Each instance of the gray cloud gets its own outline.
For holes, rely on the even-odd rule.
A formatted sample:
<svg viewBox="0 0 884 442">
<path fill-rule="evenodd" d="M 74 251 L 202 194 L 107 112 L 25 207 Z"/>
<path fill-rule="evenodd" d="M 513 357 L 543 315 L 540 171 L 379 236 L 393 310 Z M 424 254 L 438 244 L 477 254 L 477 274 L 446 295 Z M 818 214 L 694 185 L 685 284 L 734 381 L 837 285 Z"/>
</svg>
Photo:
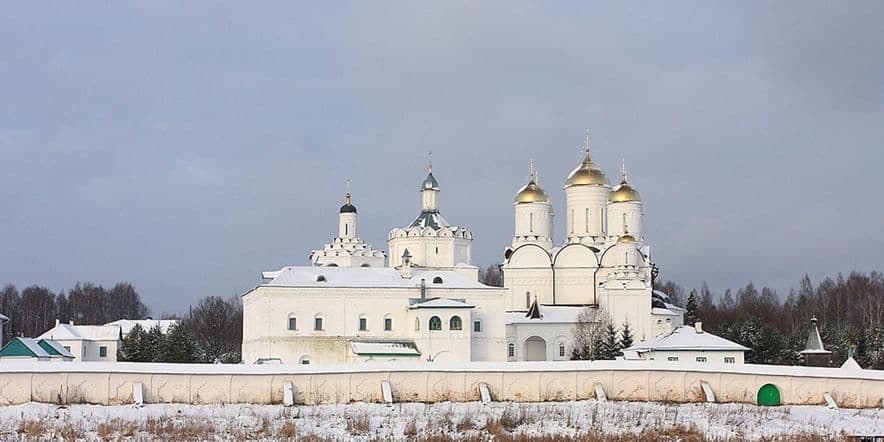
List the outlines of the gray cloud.
<svg viewBox="0 0 884 442">
<path fill-rule="evenodd" d="M 784 290 L 805 273 L 821 276 L 839 271 L 882 269 L 877 254 L 884 243 L 878 224 L 884 216 L 877 194 L 882 188 L 882 51 L 884 14 L 876 3 L 839 5 L 698 2 L 674 7 L 501 2 L 428 4 L 400 3 L 310 6 L 211 4 L 76 5 L 47 11 L 24 4 L 8 6 L 0 20 L 0 226 L 0 281 L 67 287 L 78 279 L 107 283 L 131 279 L 158 313 L 178 311 L 201 296 L 237 294 L 255 283 L 258 271 L 306 262 L 307 253 L 332 238 L 346 177 L 352 177 L 363 237 L 382 248 L 388 227 L 408 223 L 419 209 L 417 186 L 423 176 L 426 150 L 432 147 L 446 219 L 475 230 L 474 256 L 478 264 L 497 262 L 512 233 L 512 195 L 525 179 L 528 159 L 533 158 L 560 214 L 564 208 L 563 179 L 575 164 L 584 126 L 594 130 L 594 156 L 614 180 L 622 156 L 645 199 L 647 236 L 664 277 L 696 285 L 703 279 L 719 290 L 750 280 Z"/>
</svg>

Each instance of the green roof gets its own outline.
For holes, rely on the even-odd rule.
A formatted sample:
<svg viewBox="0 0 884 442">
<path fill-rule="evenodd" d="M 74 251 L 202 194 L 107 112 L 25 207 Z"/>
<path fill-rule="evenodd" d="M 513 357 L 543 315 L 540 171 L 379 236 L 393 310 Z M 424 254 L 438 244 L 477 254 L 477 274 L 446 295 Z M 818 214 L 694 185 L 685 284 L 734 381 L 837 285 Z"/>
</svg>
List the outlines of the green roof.
<svg viewBox="0 0 884 442">
<path fill-rule="evenodd" d="M 37 341 L 31 338 L 22 338 L 16 337 L 4 346 L 0 351 L 0 357 L 41 357 L 45 358 L 51 356 L 48 352 L 38 345 Z"/>
</svg>

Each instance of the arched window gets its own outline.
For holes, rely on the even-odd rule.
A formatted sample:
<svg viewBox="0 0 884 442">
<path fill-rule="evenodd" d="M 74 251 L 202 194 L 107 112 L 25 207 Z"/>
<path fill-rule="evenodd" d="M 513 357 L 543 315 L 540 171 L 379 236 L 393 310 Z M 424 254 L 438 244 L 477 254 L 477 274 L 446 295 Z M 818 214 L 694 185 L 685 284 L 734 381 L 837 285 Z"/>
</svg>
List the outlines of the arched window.
<svg viewBox="0 0 884 442">
<path fill-rule="evenodd" d="M 318 275 L 315 280 L 317 281 L 315 282 L 326 282 L 326 277 L 323 275 Z M 332 266 L 331 264 L 330 266 Z"/>
<path fill-rule="evenodd" d="M 529 232 L 534 232 L 534 213 L 530 213 L 529 216 L 530 219 Z"/>
<path fill-rule="evenodd" d="M 452 316 L 450 320 L 449 325 L 449 329 L 452 330 L 462 330 L 462 322 L 460 317 L 458 316 Z"/>
<path fill-rule="evenodd" d="M 507 354 L 508 358 L 514 358 L 515 356 L 515 347 L 514 343 L 509 343 L 507 347 Z"/>
<path fill-rule="evenodd" d="M 564 344 L 560 344 L 559 347 L 559 357 L 564 358 L 566 355 L 566 347 Z"/>
<path fill-rule="evenodd" d="M 387 331 L 391 331 L 392 329 L 392 318 L 388 316 L 384 318 L 384 330 Z"/>
<path fill-rule="evenodd" d="M 526 292 L 526 308 L 530 307 L 531 301 L 530 296 L 530 292 Z"/>
<path fill-rule="evenodd" d="M 441 284 L 443 283 L 443 279 L 439 276 L 435 276 L 437 277 L 434 277 L 432 282 L 435 284 Z"/>
<path fill-rule="evenodd" d="M 367 331 L 367 318 L 364 314 L 359 317 L 359 323 L 358 321 L 359 327 L 359 331 Z"/>
<path fill-rule="evenodd" d="M 429 323 L 429 330 L 433 331 L 436 330 L 442 330 L 442 324 L 441 320 L 438 316 L 434 316 L 430 318 Z"/>
<path fill-rule="evenodd" d="M 287 325 L 287 329 L 290 330 L 297 330 L 297 321 L 295 316 L 291 314 L 288 318 Z"/>
<path fill-rule="evenodd" d="M 303 355 L 299 360 L 299 364 L 304 365 L 309 365 L 310 363 L 310 356 L 308 355 Z"/>
<path fill-rule="evenodd" d="M 323 318 L 321 315 L 317 315 L 314 319 L 314 330 L 317 331 L 322 331 L 323 329 Z"/>
</svg>

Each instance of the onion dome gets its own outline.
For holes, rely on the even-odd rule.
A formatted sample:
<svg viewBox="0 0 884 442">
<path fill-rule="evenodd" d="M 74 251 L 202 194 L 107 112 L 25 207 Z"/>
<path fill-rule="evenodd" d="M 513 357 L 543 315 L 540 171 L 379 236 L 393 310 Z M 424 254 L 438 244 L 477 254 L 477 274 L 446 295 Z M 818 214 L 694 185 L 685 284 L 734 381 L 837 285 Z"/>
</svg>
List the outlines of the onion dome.
<svg viewBox="0 0 884 442">
<path fill-rule="evenodd" d="M 588 185 L 610 185 L 608 178 L 602 170 L 592 162 L 589 152 L 590 139 L 588 130 L 587 130 L 583 148 L 584 156 L 580 164 L 568 176 L 565 187 Z"/>
<path fill-rule="evenodd" d="M 351 204 L 351 194 L 348 192 L 345 199 L 345 204 L 341 206 L 340 211 L 340 213 L 357 213 L 357 210 L 355 206 Z"/>
<path fill-rule="evenodd" d="M 641 202 L 641 197 L 638 191 L 633 186 L 628 183 L 628 174 L 625 165 L 625 161 L 621 161 L 621 181 L 619 185 L 613 188 L 609 196 L 609 202 L 613 203 L 624 202 Z"/>
<path fill-rule="evenodd" d="M 538 180 L 533 161 L 530 162 L 530 169 L 529 182 L 518 191 L 515 200 L 515 202 L 519 204 L 526 203 L 549 202 L 549 196 L 537 183 Z"/>
</svg>

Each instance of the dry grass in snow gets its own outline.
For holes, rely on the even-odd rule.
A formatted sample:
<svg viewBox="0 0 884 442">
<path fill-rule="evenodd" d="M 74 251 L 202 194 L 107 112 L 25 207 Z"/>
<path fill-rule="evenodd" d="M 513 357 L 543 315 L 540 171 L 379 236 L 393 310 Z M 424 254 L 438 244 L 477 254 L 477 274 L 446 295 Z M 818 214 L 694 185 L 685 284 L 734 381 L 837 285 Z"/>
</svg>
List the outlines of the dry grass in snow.
<svg viewBox="0 0 884 442">
<path fill-rule="evenodd" d="M 770 441 L 818 441 L 841 440 L 849 434 L 884 434 L 884 415 L 881 410 L 829 410 L 823 407 L 759 407 L 737 404 L 674 404 L 582 401 L 547 403 L 496 403 L 485 405 L 479 403 L 397 404 L 391 407 L 378 404 L 357 404 L 294 407 L 247 405 L 201 406 L 166 404 L 141 407 L 75 405 L 68 407 L 39 404 L 0 407 L 0 440 L 295 440 L 304 441 L 347 440 L 367 441 L 384 440 L 420 441 L 560 441 L 630 441 L 634 440 L 711 441 L 761 440 Z"/>
</svg>

